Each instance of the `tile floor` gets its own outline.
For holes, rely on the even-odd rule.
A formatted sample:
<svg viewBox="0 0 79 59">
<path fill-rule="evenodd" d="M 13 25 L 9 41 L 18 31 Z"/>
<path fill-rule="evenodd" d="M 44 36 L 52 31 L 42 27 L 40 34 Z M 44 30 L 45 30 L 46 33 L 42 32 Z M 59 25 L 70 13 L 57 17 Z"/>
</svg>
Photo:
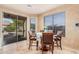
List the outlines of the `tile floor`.
<svg viewBox="0 0 79 59">
<path fill-rule="evenodd" d="M 30 51 L 28 48 L 28 44 L 29 44 L 27 40 L 23 41 L 22 41 L 15 43 L 14 43 L 7 45 L 3 46 L 1 50 L 0 48 L 0 53 L 3 54 L 41 54 L 42 53 L 41 50 L 39 50 L 37 51 L 35 46 L 32 47 Z M 69 49 L 65 47 L 64 46 L 62 51 L 60 48 L 55 47 L 54 50 L 54 54 L 77 54 L 77 52 L 69 50 Z M 44 53 L 46 54 L 51 54 L 51 52 L 49 51 L 47 52 Z"/>
</svg>

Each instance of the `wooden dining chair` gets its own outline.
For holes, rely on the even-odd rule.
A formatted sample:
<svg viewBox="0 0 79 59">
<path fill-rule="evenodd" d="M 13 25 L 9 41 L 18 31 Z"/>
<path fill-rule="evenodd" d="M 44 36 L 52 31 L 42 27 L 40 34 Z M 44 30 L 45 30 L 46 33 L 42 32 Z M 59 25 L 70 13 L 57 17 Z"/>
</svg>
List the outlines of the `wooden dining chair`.
<svg viewBox="0 0 79 59">
<path fill-rule="evenodd" d="M 58 32 L 56 33 L 58 34 L 54 35 L 54 42 L 56 43 L 57 47 L 60 47 L 62 51 L 62 43 L 61 45 L 62 33 L 64 32 L 60 31 Z"/>
<path fill-rule="evenodd" d="M 36 38 L 35 32 L 34 34 L 32 31 L 28 31 L 29 37 L 29 49 L 30 51 L 30 47 L 35 45 L 33 45 L 34 40 L 36 43 L 36 50 L 38 50 L 38 40 Z"/>
<path fill-rule="evenodd" d="M 51 33 L 45 32 L 47 33 L 43 33 L 42 36 L 42 41 L 41 39 L 42 47 L 42 54 L 44 51 L 44 46 L 50 45 L 49 46 L 49 51 L 51 49 L 52 54 L 53 53 L 54 47 L 53 37 L 53 33 Z"/>
</svg>

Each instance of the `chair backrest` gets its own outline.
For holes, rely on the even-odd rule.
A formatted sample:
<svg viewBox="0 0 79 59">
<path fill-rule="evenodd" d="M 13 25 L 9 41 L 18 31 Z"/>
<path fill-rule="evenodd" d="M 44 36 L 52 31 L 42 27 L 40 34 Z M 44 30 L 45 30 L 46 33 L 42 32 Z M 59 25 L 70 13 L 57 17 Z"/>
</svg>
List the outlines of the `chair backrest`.
<svg viewBox="0 0 79 59">
<path fill-rule="evenodd" d="M 63 31 L 58 31 L 57 34 L 59 36 L 61 36 L 63 33 Z"/>
<path fill-rule="evenodd" d="M 31 37 L 35 37 L 36 36 L 35 33 L 31 32 L 33 31 L 28 31 L 29 37 L 30 38 Z"/>
<path fill-rule="evenodd" d="M 53 43 L 53 33 L 51 32 L 45 32 L 47 33 L 43 33 L 42 37 L 43 35 L 42 40 L 43 43 L 47 43 L 48 44 Z"/>
<path fill-rule="evenodd" d="M 44 32 L 44 30 L 40 30 L 40 32 Z"/>
<path fill-rule="evenodd" d="M 30 31 L 28 31 L 29 37 L 32 35 L 32 32 Z"/>
<path fill-rule="evenodd" d="M 62 38 L 63 32 L 64 31 L 58 31 L 57 34 L 57 38 L 60 39 Z"/>
</svg>

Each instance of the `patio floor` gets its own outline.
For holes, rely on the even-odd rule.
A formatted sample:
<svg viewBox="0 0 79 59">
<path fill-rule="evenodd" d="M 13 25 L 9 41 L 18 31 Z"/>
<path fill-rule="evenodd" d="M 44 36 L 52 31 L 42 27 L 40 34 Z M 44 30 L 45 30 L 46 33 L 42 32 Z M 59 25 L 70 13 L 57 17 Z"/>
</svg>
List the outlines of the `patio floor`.
<svg viewBox="0 0 79 59">
<path fill-rule="evenodd" d="M 31 50 L 28 49 L 28 44 L 29 44 L 28 40 L 23 40 L 25 41 L 22 41 L 14 43 L 7 45 L 3 46 L 3 47 L 0 51 L 0 53 L 7 54 L 41 54 L 42 53 L 41 50 L 39 50 L 37 51 L 35 46 L 32 46 Z M 77 54 L 79 52 L 72 51 L 66 47 L 63 47 L 62 51 L 60 48 L 55 47 L 54 50 L 54 54 Z M 49 50 L 48 52 L 44 52 L 47 54 L 51 54 L 51 52 Z"/>
</svg>

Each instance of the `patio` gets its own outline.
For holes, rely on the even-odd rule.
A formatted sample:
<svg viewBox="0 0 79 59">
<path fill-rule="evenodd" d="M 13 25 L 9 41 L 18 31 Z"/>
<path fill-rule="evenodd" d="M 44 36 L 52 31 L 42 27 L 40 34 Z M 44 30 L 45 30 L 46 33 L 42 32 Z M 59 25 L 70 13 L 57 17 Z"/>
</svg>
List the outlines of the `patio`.
<svg viewBox="0 0 79 59">
<path fill-rule="evenodd" d="M 79 12 L 78 7 L 79 9 L 79 5 L 52 5 L 54 4 L 48 5 L 44 5 L 40 4 L 36 5 L 27 5 L 29 4 L 20 5 L 12 4 L 14 5 L 9 5 L 5 4 L 7 5 L 0 5 L 1 9 L 0 7 L 0 19 L 2 19 L 2 22 L 5 17 L 8 21 L 7 22 L 11 22 L 9 23 L 5 23 L 4 26 L 3 25 L 0 20 L 0 27 L 1 25 L 2 29 L 0 29 L 0 53 L 4 54 L 8 53 L 6 54 L 40 54 L 42 53 L 39 47 L 38 51 L 37 49 L 36 51 L 36 47 L 32 46 L 31 49 L 28 49 L 29 45 L 29 40 L 30 40 L 29 36 L 28 31 L 30 31 L 30 30 L 36 33 L 43 31 L 46 32 L 53 32 L 54 35 L 57 35 L 58 32 L 61 31 L 63 32 L 62 37 L 63 37 L 61 41 L 62 43 L 62 51 L 60 48 L 54 47 L 54 54 L 78 54 L 79 52 L 79 14 L 76 12 Z M 45 54 L 51 54 L 51 52 L 47 51 L 46 50 Z M 40 45 L 43 46 L 39 43 L 38 47 L 39 46 L 40 48 Z M 3 22 L 6 22 L 6 19 L 5 21 Z M 26 9 L 25 7 L 26 5 Z M 35 39 L 37 39 L 36 37 Z"/>
</svg>

